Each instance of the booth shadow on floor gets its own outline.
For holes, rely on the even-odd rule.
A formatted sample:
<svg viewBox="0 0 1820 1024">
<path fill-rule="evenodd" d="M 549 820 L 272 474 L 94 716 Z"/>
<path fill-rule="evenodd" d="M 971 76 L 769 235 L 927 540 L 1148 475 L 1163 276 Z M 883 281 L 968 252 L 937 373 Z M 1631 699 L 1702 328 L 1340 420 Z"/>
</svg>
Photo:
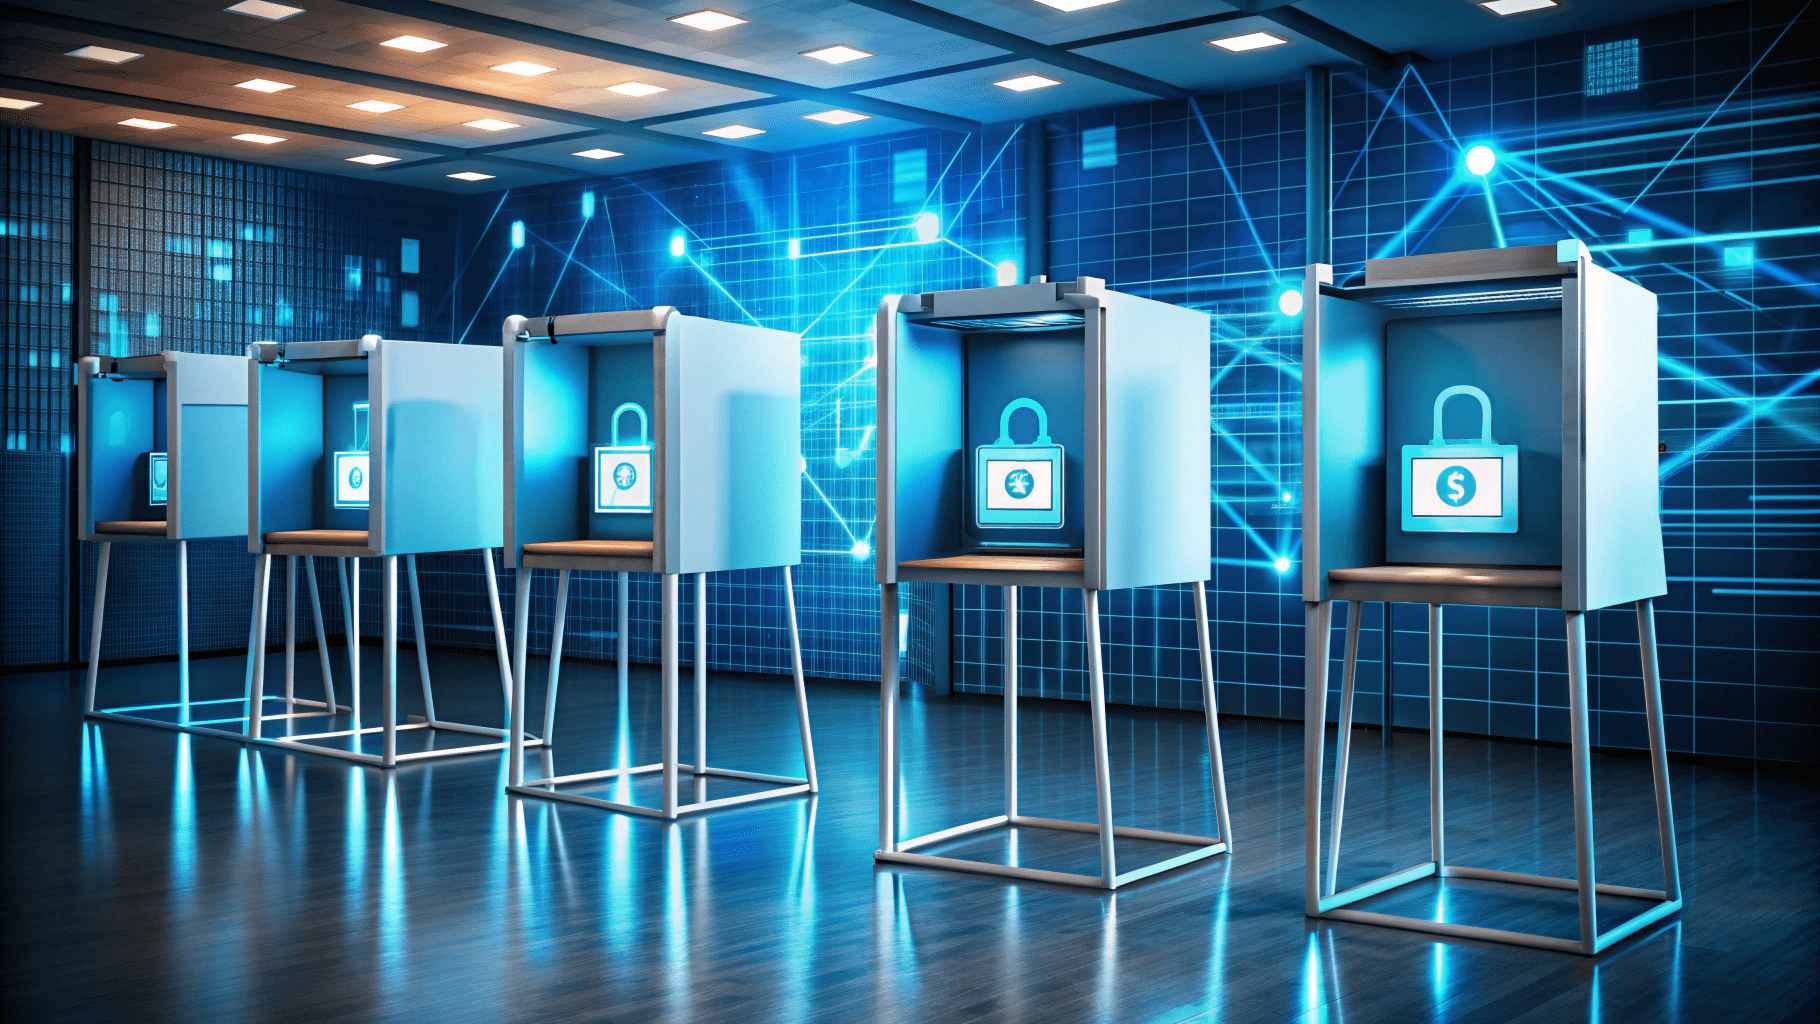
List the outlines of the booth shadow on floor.
<svg viewBox="0 0 1820 1024">
<path fill-rule="evenodd" d="M 822 786 L 820 796 L 748 805 L 671 824 L 504 794 L 506 755 L 496 752 L 384 770 L 124 724 L 82 722 L 77 674 L 10 676 L 4 685 L 5 1014 L 8 1020 L 1119 1021 L 1807 1021 L 1820 1012 L 1812 924 L 1820 909 L 1820 784 L 1677 763 L 1672 771 L 1687 909 L 1594 959 L 1303 917 L 1302 724 L 1228 718 L 1222 724 L 1236 851 L 1108 893 L 877 864 L 877 686 L 823 681 L 809 686 Z M 1457 863 L 1560 875 L 1574 873 L 1567 750 L 1471 738 L 1447 739 L 1449 836 Z M 915 834 L 996 813 L 1001 787 L 1001 701 L 962 696 L 905 701 L 902 795 Z M 1207 834 L 1214 815 L 1200 714 L 1116 707 L 1109 712 L 1115 819 Z M 1358 744 L 1351 771 L 1345 869 L 1363 879 L 1419 858 L 1427 843 L 1426 736 L 1407 732 L 1382 752 L 1373 733 Z M 651 761 L 659 747 L 657 673 L 636 667 L 622 717 L 610 664 L 573 662 L 565 668 L 553 761 L 562 773 Z M 1087 707 L 1029 700 L 1020 736 L 1026 812 L 1091 821 L 1095 812 Z M 800 770 L 788 677 L 711 675 L 714 762 L 755 772 Z M 1594 777 L 1600 878 L 1642 887 L 1661 884 L 1647 760 L 1599 755 Z M 1455 880 L 1410 886 L 1372 901 L 1384 910 L 1573 935 L 1575 895 L 1514 900 L 1506 885 Z M 996 832 L 954 843 L 955 851 L 1069 871 L 1094 871 L 1099 851 L 1092 835 Z M 436 652 L 437 701 L 470 722 L 497 723 L 503 710 L 494 658 Z M 115 703 L 156 703 L 175 690 L 171 664 L 105 669 L 100 682 Z M 238 695 L 243 662 L 227 657 L 192 664 L 197 699 Z M 411 663 L 401 657 L 400 714 L 416 713 Z M 314 657 L 299 659 L 299 692 L 316 686 Z M 541 706 L 542 665 L 533 660 L 531 706 Z M 1120 842 L 1121 859 L 1167 855 Z M 1601 915 L 1628 915 L 1624 900 L 1601 900 Z M 692 733 L 684 690 L 683 761 Z"/>
</svg>

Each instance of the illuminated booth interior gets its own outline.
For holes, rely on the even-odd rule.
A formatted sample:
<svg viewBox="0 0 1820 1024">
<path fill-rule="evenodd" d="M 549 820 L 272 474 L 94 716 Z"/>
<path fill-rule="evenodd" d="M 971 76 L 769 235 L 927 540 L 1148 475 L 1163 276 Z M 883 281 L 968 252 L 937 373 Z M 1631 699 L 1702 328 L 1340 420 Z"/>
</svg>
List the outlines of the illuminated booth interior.
<svg viewBox="0 0 1820 1024">
<path fill-rule="evenodd" d="M 523 779 L 522 725 L 513 729 L 510 791 L 664 819 L 755 800 L 810 793 L 818 789 L 790 567 L 801 561 L 800 337 L 793 333 L 684 315 L 672 307 L 505 320 L 501 333 L 505 360 L 505 562 L 517 570 L 515 623 L 528 623 L 534 569 L 557 570 L 558 582 L 542 730 L 546 744 L 553 736 L 571 572 L 616 573 L 618 694 L 622 716 L 628 706 L 630 572 L 661 575 L 662 752 L 658 762 L 564 775 L 553 775 L 553 755 L 546 752 L 544 778 Z M 781 568 L 804 778 L 713 767 L 707 763 L 708 573 Z M 694 576 L 694 732 L 690 763 L 679 762 L 679 582 Z M 556 787 L 619 781 L 661 772 L 661 808 L 637 805 L 623 786 L 612 800 Z M 524 724 L 528 629 L 515 630 L 512 722 Z M 766 789 L 709 799 L 706 780 L 713 776 L 769 784 Z M 687 770 L 694 781 L 694 800 L 679 796 L 679 772 Z"/>
</svg>

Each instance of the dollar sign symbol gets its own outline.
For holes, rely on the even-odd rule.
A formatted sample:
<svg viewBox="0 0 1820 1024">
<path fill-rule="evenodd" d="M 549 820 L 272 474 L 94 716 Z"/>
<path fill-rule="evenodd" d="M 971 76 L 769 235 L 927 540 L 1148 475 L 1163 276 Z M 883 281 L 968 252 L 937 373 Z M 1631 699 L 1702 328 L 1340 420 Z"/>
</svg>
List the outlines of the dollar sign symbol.
<svg viewBox="0 0 1820 1024">
<path fill-rule="evenodd" d="M 1448 475 L 1448 485 L 1450 493 L 1450 500 L 1452 504 L 1458 505 L 1465 496 L 1465 490 L 1462 484 L 1462 473 L 1455 471 Z"/>
</svg>

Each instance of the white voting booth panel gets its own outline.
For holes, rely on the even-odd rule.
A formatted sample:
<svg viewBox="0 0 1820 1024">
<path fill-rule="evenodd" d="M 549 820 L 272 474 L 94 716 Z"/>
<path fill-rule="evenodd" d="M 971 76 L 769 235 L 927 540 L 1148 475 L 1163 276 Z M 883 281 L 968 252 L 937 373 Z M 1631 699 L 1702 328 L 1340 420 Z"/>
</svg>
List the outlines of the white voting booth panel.
<svg viewBox="0 0 1820 1024">
<path fill-rule="evenodd" d="M 1304 292 L 1303 597 L 1306 607 L 1306 914 L 1593 955 L 1681 907 L 1653 622 L 1653 599 L 1667 592 L 1657 484 L 1656 299 L 1649 291 L 1594 264 L 1584 245 L 1570 240 L 1550 245 L 1368 261 L 1363 287 L 1336 288 L 1328 265 L 1309 266 Z M 1443 610 L 1446 603 L 1560 609 L 1566 616 L 1577 877 L 1566 879 L 1448 864 L 1445 847 L 1442 670 Z M 1424 863 L 1343 889 L 1338 886 L 1361 613 L 1364 601 L 1423 603 L 1429 607 L 1430 854 Z M 1621 604 L 1636 605 L 1664 884 L 1660 890 L 1598 883 L 1594 863 L 1585 612 Z M 1580 935 L 1568 938 L 1376 912 L 1352 905 L 1405 883 L 1428 877 L 1477 879 L 1578 891 Z M 1335 600 L 1349 603 L 1330 832 L 1323 871 L 1323 773 L 1332 605 Z M 1648 899 L 1654 905 L 1611 929 L 1599 928 L 1598 894 Z M 1501 505 L 1494 511 L 1465 484 L 1482 474 Z"/>
<path fill-rule="evenodd" d="M 880 844 L 874 859 L 1109 889 L 1230 850 L 1230 831 L 1218 737 L 1204 587 L 1211 556 L 1209 391 L 1210 327 L 1206 314 L 1106 289 L 1098 278 L 885 297 L 878 312 L 877 578 L 881 586 Z M 1005 813 L 911 839 L 898 837 L 899 585 L 912 582 L 985 584 L 1003 587 L 1005 636 Z M 1113 825 L 1098 617 L 1099 591 L 1183 583 L 1194 584 L 1213 793 L 1220 834 L 1211 838 Z M 1098 817 L 1094 823 L 1032 817 L 1019 812 L 1017 777 L 1018 588 L 1026 586 L 1081 588 L 1086 612 Z M 1102 872 L 1088 876 L 925 853 L 937 843 L 1001 826 L 1057 829 L 1098 835 Z M 1114 836 L 1143 838 L 1192 846 L 1192 850 L 1128 872 L 1116 868 Z"/>
<path fill-rule="evenodd" d="M 522 751 L 513 749 L 508 789 L 517 793 L 663 818 L 759 799 L 813 792 L 817 787 L 790 573 L 800 558 L 800 337 L 788 332 L 687 316 L 670 307 L 505 320 L 504 326 L 504 561 L 518 571 L 515 623 L 528 623 L 532 573 L 541 568 L 560 573 L 542 739 L 549 744 L 553 733 L 571 571 L 617 573 L 619 706 L 626 707 L 629 656 L 629 573 L 648 572 L 662 575 L 663 751 L 661 761 L 635 767 L 524 779 Z M 772 567 L 782 569 L 805 778 L 711 768 L 707 759 L 706 587 L 707 573 Z M 695 577 L 695 731 L 692 764 L 678 761 L 679 580 Z M 662 807 L 652 808 L 560 790 L 560 785 L 662 772 Z M 515 629 L 512 715 L 514 743 L 524 735 L 528 627 Z M 709 800 L 700 784 L 707 775 L 770 783 L 775 788 Z M 697 778 L 697 800 L 680 803 L 677 774 L 685 769 Z"/>
<path fill-rule="evenodd" d="M 86 357 L 78 365 L 78 534 L 82 540 L 100 543 L 84 699 L 85 713 L 92 717 L 208 734 L 239 718 L 197 718 L 195 713 L 216 714 L 219 705 L 242 704 L 242 698 L 192 701 L 189 687 L 188 541 L 197 539 L 238 536 L 246 530 L 246 358 L 226 355 L 167 351 L 138 357 Z M 178 600 L 178 693 L 176 702 L 109 708 L 97 707 L 98 676 L 112 549 L 115 543 L 171 543 L 176 557 Z M 298 715 L 297 707 L 323 709 L 334 704 L 331 684 L 326 704 L 285 695 L 285 712 Z"/>
<path fill-rule="evenodd" d="M 366 338 L 254 346 L 245 368 L 248 392 L 247 533 L 249 550 L 259 556 L 255 579 L 253 666 L 248 681 L 249 715 L 243 741 L 386 767 L 416 760 L 505 749 L 506 729 L 442 720 L 436 713 L 429 673 L 415 557 L 419 553 L 479 549 L 492 588 L 492 548 L 500 545 L 500 353 L 497 348 Z M 263 691 L 266 607 L 274 556 L 286 556 L 292 581 L 300 557 L 315 595 L 314 557 L 334 557 L 349 635 L 349 728 L 312 734 L 267 735 L 254 693 Z M 382 722 L 363 728 L 359 696 L 359 560 L 381 558 L 382 611 Z M 425 714 L 401 725 L 396 714 L 398 558 L 405 558 L 413 616 L 418 628 L 417 657 Z M 444 731 L 492 738 L 497 742 L 399 752 L 398 733 Z M 503 621 L 493 621 L 504 705 L 510 696 Z M 286 693 L 292 686 L 295 610 L 287 597 Z M 379 734 L 381 751 L 365 751 L 363 737 Z M 339 480 L 353 468 L 360 479 Z"/>
</svg>

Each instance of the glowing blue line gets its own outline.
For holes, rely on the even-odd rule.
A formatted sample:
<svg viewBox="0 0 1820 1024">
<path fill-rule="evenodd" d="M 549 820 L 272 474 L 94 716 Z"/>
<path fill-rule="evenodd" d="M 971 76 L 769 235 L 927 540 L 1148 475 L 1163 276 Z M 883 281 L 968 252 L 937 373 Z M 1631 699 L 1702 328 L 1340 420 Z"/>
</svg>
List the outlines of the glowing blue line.
<svg viewBox="0 0 1820 1024">
<path fill-rule="evenodd" d="M 811 475 L 804 469 L 802 474 L 824 503 L 847 535 L 855 544 L 859 544 L 859 538 L 855 536 L 845 520 L 839 513 L 832 502 Z"/>
<path fill-rule="evenodd" d="M 1408 222 L 1379 249 L 1373 258 L 1380 259 L 1390 256 L 1410 233 L 1438 208 L 1454 192 L 1459 188 L 1462 182 L 1457 176 L 1452 176 L 1447 181 L 1444 187 L 1425 203 Z"/>
<path fill-rule="evenodd" d="M 565 261 L 556 277 L 543 311 L 544 315 L 548 316 L 556 294 L 570 264 L 574 262 L 573 254 L 590 223 L 593 218 L 584 218 L 574 240 L 565 255 Z"/>
<path fill-rule="evenodd" d="M 499 269 L 482 298 L 476 305 L 474 313 L 469 323 L 455 343 L 462 344 L 478 318 L 506 269 L 512 261 L 519 249 L 509 249 L 505 259 L 501 263 Z"/>
<path fill-rule="evenodd" d="M 448 305 L 458 284 L 464 275 L 467 268 L 478 254 L 487 232 L 512 191 L 509 189 L 502 193 L 488 220 L 477 237 L 482 240 L 475 245 L 461 266 L 456 272 L 444 294 L 439 301 L 432 316 L 439 315 L 443 308 Z"/>
<path fill-rule="evenodd" d="M 1530 186 L 1536 194 L 1535 196 L 1524 196 L 1536 209 L 1565 231 L 1569 237 L 1590 238 L 1599 234 L 1574 213 L 1570 208 L 1560 203 L 1542 189 L 1539 183 L 1532 178 L 1523 178 L 1517 180 Z M 1551 209 L 1543 204 L 1538 197 L 1545 198 L 1558 209 Z M 1557 213 L 1567 218 L 1575 226 L 1570 228 Z M 1515 189 L 1519 195 L 1523 195 L 1521 189 Z M 1518 182 L 1512 181 L 1513 186 Z"/>
<path fill-rule="evenodd" d="M 1421 87 L 1423 92 L 1428 98 L 1437 116 L 1457 149 L 1465 150 L 1449 124 L 1446 117 L 1425 81 L 1413 65 L 1408 65 L 1410 73 Z"/>
<path fill-rule="evenodd" d="M 1775 590 L 1716 588 L 1711 589 L 1712 594 L 1729 595 L 1811 597 L 1820 596 L 1820 590 Z"/>
<path fill-rule="evenodd" d="M 996 264 L 972 251 L 949 238 L 944 237 L 934 240 L 940 242 L 945 242 L 965 254 L 974 258 L 989 267 L 996 268 Z"/>
<path fill-rule="evenodd" d="M 1719 288 L 1704 281 L 1693 274 L 1669 263 L 1650 264 L 1688 279 L 1698 286 L 1729 298 L 1750 309 L 1763 312 L 1764 308 L 1743 298 L 1732 291 Z"/>
<path fill-rule="evenodd" d="M 1786 388 L 1765 400 L 1759 402 L 1730 424 L 1709 433 L 1688 448 L 1662 463 L 1659 472 L 1659 479 L 1666 480 L 1707 452 L 1736 434 L 1755 420 L 1771 410 L 1774 406 L 1816 380 L 1820 380 L 1820 368 L 1816 368 L 1798 378 Z"/>
<path fill-rule="evenodd" d="M 1279 478 L 1272 474 L 1266 466 L 1246 449 L 1229 431 L 1216 420 L 1210 420 L 1213 430 L 1232 448 L 1237 452 L 1246 463 L 1276 491 L 1280 492 L 1282 488 Z"/>
<path fill-rule="evenodd" d="M 1237 207 L 1256 244 L 1262 262 L 1269 273 L 1275 275 L 1277 270 L 1266 246 L 1249 212 L 1240 189 L 1211 133 L 1196 99 L 1190 96 L 1189 104 L 1208 144 L 1220 168 Z"/>
<path fill-rule="evenodd" d="M 1701 131 L 1712 121 L 1735 94 L 1754 74 L 1757 69 L 1798 21 L 1802 18 L 1813 0 L 1809 0 L 1764 51 L 1747 72 L 1706 118 L 1682 144 L 1671 158 L 1630 202 L 1620 213 L 1628 213 L 1692 143 Z"/>
<path fill-rule="evenodd" d="M 634 304 L 638 304 L 639 300 L 620 284 L 596 271 L 584 261 L 575 261 L 575 265 L 595 277 L 602 283 L 618 291 Z M 553 243 L 539 235 L 527 229 L 527 236 L 555 250 L 560 251 Z"/>
<path fill-rule="evenodd" d="M 1486 177 L 1481 179 L 1489 215 L 1498 247 L 1507 247 L 1499 213 L 1493 197 L 1490 180 Z"/>
<path fill-rule="evenodd" d="M 970 204 L 988 176 L 991 170 L 999 161 L 1008 147 L 1022 129 L 1020 123 L 1007 137 L 994 157 L 978 175 L 972 188 L 955 208 L 955 219 L 958 220 L 959 214 Z M 951 159 L 938 182 L 946 177 L 949 169 L 962 151 L 966 142 L 964 138 L 962 145 L 956 148 L 955 157 Z M 931 197 L 937 194 L 932 190 Z"/>
<path fill-rule="evenodd" d="M 695 260 L 692 255 L 685 255 L 685 259 L 712 284 L 744 315 L 756 325 L 762 327 L 763 323 L 749 311 L 710 273 Z"/>
<path fill-rule="evenodd" d="M 1702 156 L 1680 161 L 1681 167 L 1716 161 L 1746 159 L 1820 149 L 1820 144 L 1806 144 L 1762 149 L 1756 149 Z M 1557 176 L 1575 178 L 1656 168 L 1665 169 L 1676 161 L 1651 161 L 1647 162 L 1564 172 L 1557 172 Z"/>
<path fill-rule="evenodd" d="M 1682 245 L 1717 244 L 1727 242 L 1820 234 L 1820 225 L 1788 228 L 1724 233 L 1634 242 L 1608 243 L 1588 246 L 1589 250 L 1601 252 L 1648 249 Z"/>
<path fill-rule="evenodd" d="M 1244 531 L 1248 538 L 1274 562 L 1278 556 L 1260 534 L 1234 510 L 1228 502 L 1217 494 L 1213 494 L 1213 499 L 1216 506 Z"/>
<path fill-rule="evenodd" d="M 1396 86 L 1392 89 L 1379 114 L 1369 130 L 1354 160 L 1337 188 L 1333 191 L 1330 206 L 1336 204 L 1339 196 L 1343 193 L 1359 165 L 1368 151 L 1372 140 L 1385 117 L 1391 109 L 1391 101 L 1401 89 L 1409 76 L 1411 65 L 1406 64 Z"/>
<path fill-rule="evenodd" d="M 1515 155 L 1527 156 L 1597 147 L 1607 147 L 1637 142 L 1676 137 L 1700 131 L 1700 127 L 1668 130 L 1664 131 L 1539 147 L 1528 150 L 1511 150 Z M 1781 117 L 1762 118 L 1707 127 L 1708 133 L 1745 128 L 1784 123 L 1820 117 L 1820 110 Z"/>
</svg>

